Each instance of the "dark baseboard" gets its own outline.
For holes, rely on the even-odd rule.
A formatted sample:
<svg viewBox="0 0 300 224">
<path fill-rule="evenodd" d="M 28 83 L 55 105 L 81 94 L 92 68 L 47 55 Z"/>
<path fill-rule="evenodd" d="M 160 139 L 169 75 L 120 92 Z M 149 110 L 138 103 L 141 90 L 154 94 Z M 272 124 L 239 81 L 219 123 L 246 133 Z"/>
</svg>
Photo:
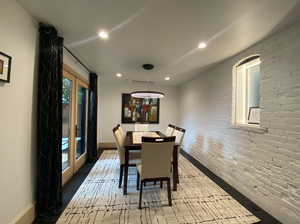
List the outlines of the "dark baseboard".
<svg viewBox="0 0 300 224">
<path fill-rule="evenodd" d="M 197 160 L 192 156 L 186 152 L 182 150 L 181 149 L 181 154 L 187 159 L 196 167 L 213 181 L 225 191 L 241 204 L 252 213 L 262 221 L 255 223 L 258 224 L 283 224 L 280 222 L 253 202 L 248 198 L 242 194 L 237 190 L 230 185 L 221 178 L 215 174 Z"/>
</svg>

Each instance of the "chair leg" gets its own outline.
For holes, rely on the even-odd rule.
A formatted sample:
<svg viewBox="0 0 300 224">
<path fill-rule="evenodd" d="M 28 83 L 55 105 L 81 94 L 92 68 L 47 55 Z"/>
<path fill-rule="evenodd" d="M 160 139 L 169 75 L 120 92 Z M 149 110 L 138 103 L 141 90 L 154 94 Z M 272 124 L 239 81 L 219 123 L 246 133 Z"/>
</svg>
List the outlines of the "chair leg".
<svg viewBox="0 0 300 224">
<path fill-rule="evenodd" d="M 137 186 L 136 187 L 138 191 L 139 189 L 140 179 L 140 175 L 138 171 L 137 172 Z"/>
<path fill-rule="evenodd" d="M 140 188 L 139 203 L 139 209 L 141 209 L 142 197 L 143 185 L 145 182 L 144 183 L 142 179 L 141 183 Z"/>
<path fill-rule="evenodd" d="M 162 190 L 163 186 L 163 181 L 161 179 L 160 183 L 160 187 Z"/>
<path fill-rule="evenodd" d="M 178 185 L 179 183 L 179 176 L 177 172 L 177 180 L 176 181 Z M 171 174 L 173 171 L 173 163 L 172 161 L 171 168 Z"/>
<path fill-rule="evenodd" d="M 168 179 L 167 182 L 168 196 L 169 206 L 172 206 L 171 192 L 170 179 Z"/>
<path fill-rule="evenodd" d="M 123 175 L 124 166 L 122 165 L 120 165 L 120 170 L 119 183 L 119 188 L 121 188 Z"/>
</svg>

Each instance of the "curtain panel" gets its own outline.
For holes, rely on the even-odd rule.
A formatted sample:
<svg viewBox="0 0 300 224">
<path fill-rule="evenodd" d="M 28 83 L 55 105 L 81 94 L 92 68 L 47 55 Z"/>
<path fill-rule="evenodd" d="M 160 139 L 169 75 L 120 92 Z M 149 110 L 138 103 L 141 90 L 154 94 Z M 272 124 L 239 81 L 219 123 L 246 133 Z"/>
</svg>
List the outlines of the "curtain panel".
<svg viewBox="0 0 300 224">
<path fill-rule="evenodd" d="M 59 37 L 55 28 L 51 26 L 43 24 L 40 24 L 39 31 L 39 55 L 38 78 L 38 101 L 37 144 L 37 220 L 42 221 L 49 221 L 56 218 L 55 217 L 60 211 L 62 203 L 62 155 L 61 150 L 62 128 L 62 82 L 63 60 L 63 38 Z"/>
<path fill-rule="evenodd" d="M 87 144 L 88 162 L 94 162 L 98 159 L 97 142 L 97 109 L 98 105 L 97 84 L 97 75 L 94 73 L 90 73 L 89 78 L 90 82 L 89 95 L 88 118 L 88 125 L 87 140 Z"/>
</svg>

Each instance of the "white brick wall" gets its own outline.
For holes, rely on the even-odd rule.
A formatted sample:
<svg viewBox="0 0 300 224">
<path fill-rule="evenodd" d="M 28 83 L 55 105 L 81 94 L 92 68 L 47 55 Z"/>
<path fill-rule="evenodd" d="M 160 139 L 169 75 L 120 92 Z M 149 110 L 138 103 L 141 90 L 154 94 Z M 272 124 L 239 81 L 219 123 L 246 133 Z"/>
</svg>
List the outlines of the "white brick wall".
<svg viewBox="0 0 300 224">
<path fill-rule="evenodd" d="M 196 78 L 180 86 L 180 118 L 181 126 L 187 129 L 184 141 L 184 150 L 188 152 L 211 170 L 275 217 L 285 224 L 300 224 L 300 218 L 300 22 L 289 28 L 262 41 L 239 54 L 203 72 Z M 259 133 L 231 128 L 232 92 L 232 66 L 240 60 L 252 54 L 260 54 L 262 63 L 261 68 L 262 73 L 261 90 L 261 105 L 262 109 L 261 118 L 262 127 L 268 128 L 268 133 Z"/>
</svg>

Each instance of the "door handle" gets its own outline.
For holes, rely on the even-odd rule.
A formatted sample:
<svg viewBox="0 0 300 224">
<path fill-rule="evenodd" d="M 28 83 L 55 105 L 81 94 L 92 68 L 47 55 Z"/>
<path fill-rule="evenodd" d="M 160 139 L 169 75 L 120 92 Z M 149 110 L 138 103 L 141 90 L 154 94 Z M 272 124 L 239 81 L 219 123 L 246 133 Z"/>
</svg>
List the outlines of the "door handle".
<svg viewBox="0 0 300 224">
<path fill-rule="evenodd" d="M 78 133 L 78 125 L 75 125 L 75 137 L 77 137 Z"/>
</svg>

